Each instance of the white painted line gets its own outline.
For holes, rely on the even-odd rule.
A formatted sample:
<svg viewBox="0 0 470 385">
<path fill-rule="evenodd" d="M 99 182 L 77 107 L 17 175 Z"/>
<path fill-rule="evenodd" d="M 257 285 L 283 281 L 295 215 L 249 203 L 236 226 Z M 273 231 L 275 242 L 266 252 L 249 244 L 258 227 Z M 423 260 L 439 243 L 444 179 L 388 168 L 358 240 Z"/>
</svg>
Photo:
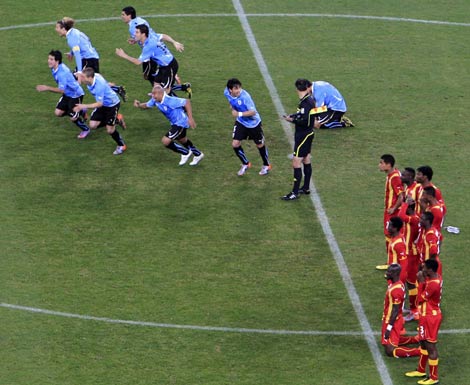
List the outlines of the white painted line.
<svg viewBox="0 0 470 385">
<path fill-rule="evenodd" d="M 119 319 L 114 319 L 106 317 L 100 317 L 63 312 L 31 307 L 11 304 L 7 303 L 0 303 L 0 307 L 8 309 L 61 317 L 70 318 L 115 324 L 120 324 L 146 327 L 190 330 L 216 332 L 223 332 L 255 334 L 288 335 L 325 336 L 345 336 L 352 337 L 365 335 L 360 331 L 328 331 L 306 330 L 289 330 L 267 329 L 238 328 L 234 327 L 221 327 L 211 326 L 189 325 L 161 323 L 144 321 L 127 320 Z M 439 334 L 470 334 L 470 329 L 452 329 L 450 330 L 440 330 Z M 375 331 L 373 335 L 380 335 L 380 331 Z"/>
<path fill-rule="evenodd" d="M 237 328 L 208 326 L 185 325 L 161 323 L 141 321 L 114 319 L 104 317 L 100 317 L 48 310 L 44 309 L 10 304 L 6 303 L 0 303 L 0 307 L 48 315 L 58 316 L 68 318 L 73 318 L 83 320 L 89 320 L 115 324 L 120 324 L 151 327 L 158 328 L 165 328 L 191 330 L 210 331 L 222 332 L 245 333 L 267 334 L 278 335 L 299 335 L 322 336 L 362 336 L 362 332 L 358 331 L 319 331 L 309 330 L 305 331 L 265 329 Z"/>
<path fill-rule="evenodd" d="M 312 13 L 308 14 L 292 13 L 264 13 L 262 14 L 253 13 L 244 15 L 248 17 L 294 17 L 303 18 L 307 17 L 314 18 L 335 18 L 356 19 L 373 20 L 397 22 L 419 23 L 426 24 L 452 26 L 457 26 L 470 27 L 470 23 L 429 20 L 409 18 L 387 17 L 364 15 L 332 14 L 322 14 Z M 164 14 L 140 15 L 144 18 L 183 18 L 190 17 L 203 18 L 214 17 L 218 18 L 223 17 L 238 17 L 238 14 L 222 13 L 218 13 L 216 14 Z M 51 25 L 55 25 L 56 21 L 51 22 L 46 22 L 30 24 L 25 24 L 0 27 L 0 31 L 27 28 L 33 28 Z M 103 21 L 111 21 L 120 20 L 120 17 L 104 17 L 102 18 L 78 19 L 77 18 L 76 23 Z"/>
<path fill-rule="evenodd" d="M 345 285 L 351 302 L 364 334 L 366 341 L 374 359 L 377 370 L 384 385 L 394 385 L 387 368 L 371 327 L 364 310 L 341 251 L 329 224 L 329 220 L 324 209 L 312 178 L 310 183 L 311 197 L 314 207 L 333 256 Z M 284 114 L 284 108 L 280 100 L 278 93 L 252 31 L 246 15 L 242 6 L 240 0 L 231 0 L 237 12 L 242 26 L 266 84 L 271 96 L 277 112 L 279 116 Z M 295 141 L 290 126 L 286 128 L 284 124 L 284 130 L 291 144 Z M 282 122 L 288 124 L 290 124 L 284 121 Z"/>
</svg>

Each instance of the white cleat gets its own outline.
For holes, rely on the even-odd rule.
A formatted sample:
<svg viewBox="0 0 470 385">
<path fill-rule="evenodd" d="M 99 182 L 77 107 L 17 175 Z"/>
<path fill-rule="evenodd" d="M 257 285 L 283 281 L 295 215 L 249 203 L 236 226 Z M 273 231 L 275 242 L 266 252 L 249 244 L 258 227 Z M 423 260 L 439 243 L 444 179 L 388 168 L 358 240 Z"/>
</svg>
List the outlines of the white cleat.
<svg viewBox="0 0 470 385">
<path fill-rule="evenodd" d="M 193 160 L 191 161 L 189 165 L 191 166 L 195 166 L 196 165 L 204 158 L 204 154 L 201 152 L 199 156 L 194 156 Z"/>
<path fill-rule="evenodd" d="M 193 154 L 191 150 L 190 149 L 187 155 L 181 155 L 181 159 L 179 163 L 180 166 L 186 164 L 189 159 Z"/>
</svg>

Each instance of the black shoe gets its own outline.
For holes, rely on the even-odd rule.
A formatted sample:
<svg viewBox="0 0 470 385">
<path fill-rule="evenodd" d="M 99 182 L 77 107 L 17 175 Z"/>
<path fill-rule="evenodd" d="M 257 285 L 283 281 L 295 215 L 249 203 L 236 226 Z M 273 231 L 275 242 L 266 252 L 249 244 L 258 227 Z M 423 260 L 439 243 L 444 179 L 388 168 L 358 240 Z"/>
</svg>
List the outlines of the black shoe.
<svg viewBox="0 0 470 385">
<path fill-rule="evenodd" d="M 127 94 L 126 90 L 124 86 L 119 86 L 118 90 L 118 94 L 122 99 L 124 102 L 127 102 L 128 98 L 127 99 Z"/>
<path fill-rule="evenodd" d="M 299 195 L 308 195 L 310 194 L 310 190 L 308 189 L 302 188 L 300 189 L 299 190 Z"/>
<path fill-rule="evenodd" d="M 299 195 L 298 195 L 293 192 L 291 192 L 286 195 L 282 196 L 281 199 L 287 201 L 295 200 L 299 198 Z"/>
</svg>

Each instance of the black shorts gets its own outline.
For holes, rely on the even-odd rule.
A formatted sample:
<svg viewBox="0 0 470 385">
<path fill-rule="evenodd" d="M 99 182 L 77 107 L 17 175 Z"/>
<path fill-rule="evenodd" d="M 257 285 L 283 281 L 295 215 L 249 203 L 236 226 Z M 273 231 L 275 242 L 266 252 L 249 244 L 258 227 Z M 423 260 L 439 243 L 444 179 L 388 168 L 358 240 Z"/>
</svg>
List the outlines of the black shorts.
<svg viewBox="0 0 470 385">
<path fill-rule="evenodd" d="M 104 123 L 108 126 L 115 126 L 118 113 L 120 107 L 120 103 L 118 103 L 114 106 L 110 107 L 105 107 L 105 106 L 98 108 L 94 109 L 90 117 L 90 120 L 97 121 Z"/>
<path fill-rule="evenodd" d="M 172 125 L 170 130 L 165 134 L 165 136 L 172 140 L 178 140 L 183 139 L 187 136 L 186 135 L 187 128 L 182 127 L 174 125 Z"/>
<path fill-rule="evenodd" d="M 95 72 L 95 73 L 99 73 L 99 59 L 95 58 L 82 58 L 82 69 L 89 68 L 93 68 Z"/>
<path fill-rule="evenodd" d="M 73 112 L 73 108 L 74 108 L 76 104 L 81 104 L 83 99 L 83 95 L 77 98 L 73 98 L 63 95 L 62 96 L 57 103 L 56 108 L 57 109 L 64 111 L 67 115 L 73 118 L 78 117 L 79 113 L 77 113 Z"/>
<path fill-rule="evenodd" d="M 173 86 L 178 70 L 179 66 L 175 57 L 167 66 L 158 66 L 156 71 L 151 74 L 149 80 L 152 80 L 154 83 L 161 84 L 163 88 L 167 88 Z"/>
<path fill-rule="evenodd" d="M 327 110 L 326 112 L 321 113 L 315 116 L 321 124 L 320 128 L 330 128 L 330 126 L 332 126 L 337 127 L 341 120 L 344 114 L 344 112 L 331 110 Z"/>
<path fill-rule="evenodd" d="M 247 139 L 253 140 L 257 145 L 263 144 L 265 140 L 261 121 L 256 127 L 252 128 L 248 128 L 242 124 L 240 122 L 236 121 L 234 126 L 232 135 L 232 139 L 240 141 Z"/>
<path fill-rule="evenodd" d="M 294 156 L 297 157 L 303 158 L 311 153 L 312 142 L 314 137 L 314 131 L 307 130 L 305 131 L 295 131 Z"/>
<path fill-rule="evenodd" d="M 142 65 L 143 76 L 145 80 L 148 80 L 152 82 L 153 85 L 153 74 L 157 71 L 159 67 L 157 63 L 152 60 L 148 60 L 150 61 L 143 62 Z"/>
</svg>

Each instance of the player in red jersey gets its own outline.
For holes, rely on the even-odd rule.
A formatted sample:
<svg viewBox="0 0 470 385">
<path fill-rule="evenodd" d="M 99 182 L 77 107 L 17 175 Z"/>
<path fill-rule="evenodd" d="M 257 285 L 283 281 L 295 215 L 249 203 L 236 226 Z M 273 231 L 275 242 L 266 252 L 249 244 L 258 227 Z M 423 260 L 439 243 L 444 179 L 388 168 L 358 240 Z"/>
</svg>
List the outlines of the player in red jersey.
<svg viewBox="0 0 470 385">
<path fill-rule="evenodd" d="M 417 356 L 421 353 L 419 348 L 411 348 L 403 346 L 399 346 L 400 342 L 400 335 L 403 325 L 402 309 L 405 296 L 405 288 L 403 283 L 400 279 L 401 265 L 394 263 L 389 265 L 387 270 L 385 276 L 389 283 L 384 300 L 384 307 L 382 319 L 382 338 L 381 342 L 384 347 L 387 356 L 394 357 L 406 357 Z"/>
<path fill-rule="evenodd" d="M 387 174 L 385 185 L 384 215 L 384 232 L 386 244 L 386 249 L 388 249 L 389 237 L 387 228 L 387 224 L 391 217 L 397 214 L 400 206 L 404 199 L 404 190 L 400 172 L 395 167 L 395 160 L 392 154 L 383 154 L 379 163 L 379 169 Z M 385 270 L 389 266 L 385 265 L 379 265 L 375 267 L 380 270 Z"/>
<path fill-rule="evenodd" d="M 410 312 L 407 316 L 404 317 L 405 321 L 410 321 L 419 318 L 419 315 L 417 305 L 417 296 L 418 292 L 417 283 L 417 275 L 420 263 L 420 258 L 416 243 L 419 235 L 419 223 L 420 219 L 415 210 L 415 202 L 410 194 L 400 208 L 398 215 L 403 221 L 404 224 L 402 233 L 407 245 L 408 253 L 408 268 L 406 286 L 408 293 Z"/>
<path fill-rule="evenodd" d="M 435 228 L 432 225 L 434 217 L 431 212 L 427 211 L 421 215 L 420 220 L 420 232 L 417 243 L 418 251 L 420 255 L 420 262 L 422 263 L 429 259 L 435 259 L 438 263 L 438 274 L 442 277 L 442 265 L 439 257 L 440 251 L 440 239 L 441 235 L 439 231 Z"/>
<path fill-rule="evenodd" d="M 418 384 L 425 385 L 433 385 L 439 383 L 438 372 L 438 352 L 437 348 L 438 334 L 442 319 L 440 306 L 442 293 L 442 277 L 437 273 L 439 264 L 435 259 L 429 259 L 424 262 L 423 269 L 417 277 L 423 290 L 420 290 L 420 307 L 419 334 L 421 349 L 417 370 L 405 373 L 409 377 L 426 377 L 426 366 L 429 365 L 429 376 L 425 379 L 418 381 Z"/>
<path fill-rule="evenodd" d="M 445 203 L 442 196 L 441 190 L 432 183 L 433 171 L 430 166 L 422 166 L 417 168 L 416 173 L 416 180 L 418 184 L 418 195 L 416 201 L 419 202 L 422 196 L 423 189 L 427 187 L 434 187 L 436 190 L 436 198 L 439 202 L 443 204 L 444 210 L 444 215 L 446 212 L 446 208 Z M 422 211 L 420 206 L 418 206 L 417 211 L 418 215 L 421 215 Z"/>
<path fill-rule="evenodd" d="M 433 226 L 441 233 L 444 220 L 445 212 L 445 208 L 443 204 L 438 201 L 436 197 L 436 190 L 433 186 L 429 186 L 422 189 L 422 192 L 420 202 L 419 202 L 423 211 L 429 211 L 434 215 Z"/>
<path fill-rule="evenodd" d="M 408 252 L 406 243 L 402 233 L 403 223 L 402 219 L 396 216 L 390 218 L 387 228 L 390 239 L 388 246 L 388 265 L 395 264 L 399 264 L 401 267 L 400 279 L 403 283 L 406 282 L 408 269 Z"/>
<path fill-rule="evenodd" d="M 417 197 L 418 192 L 418 188 L 419 186 L 415 179 L 416 173 L 414 169 L 410 167 L 406 167 L 402 172 L 401 175 L 401 179 L 405 189 L 404 198 L 405 201 L 408 197 L 411 197 L 416 203 L 418 196 Z"/>
</svg>

